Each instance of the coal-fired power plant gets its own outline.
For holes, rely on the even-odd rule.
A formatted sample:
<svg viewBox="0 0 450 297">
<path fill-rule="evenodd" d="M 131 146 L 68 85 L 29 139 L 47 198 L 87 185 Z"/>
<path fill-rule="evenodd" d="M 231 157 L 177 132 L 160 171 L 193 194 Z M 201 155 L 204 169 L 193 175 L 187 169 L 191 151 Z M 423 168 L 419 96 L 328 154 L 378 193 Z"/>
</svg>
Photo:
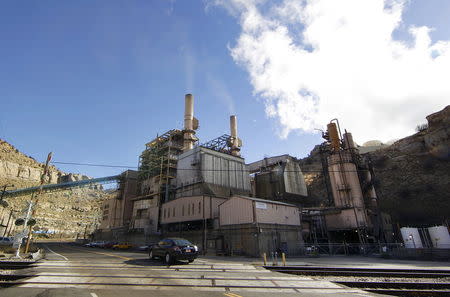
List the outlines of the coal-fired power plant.
<svg viewBox="0 0 450 297">
<path fill-rule="evenodd" d="M 194 95 L 186 94 L 184 100 L 184 124 L 182 129 L 173 129 L 158 135 L 146 145 L 139 159 L 139 171 L 126 171 L 117 200 L 105 201 L 103 221 L 97 235 L 97 239 L 133 242 L 155 243 L 162 237 L 183 237 L 197 244 L 202 253 L 227 255 L 236 254 L 255 256 L 276 251 L 283 251 L 290 255 L 305 254 L 305 239 L 308 244 L 339 242 L 366 244 L 386 240 L 392 232 L 383 222 L 384 215 L 378 209 L 378 198 L 373 184 L 374 176 L 370 163 L 360 155 L 351 134 L 346 131 L 342 134 L 337 120 L 330 121 L 323 136 L 327 141 L 320 145 L 323 154 L 322 163 L 329 200 L 327 205 L 311 200 L 299 160 L 289 155 L 272 156 L 247 164 L 241 153 L 242 141 L 239 137 L 237 115 L 229 115 L 229 133 L 205 142 L 200 142 L 196 134 L 200 123 L 194 115 Z"/>
</svg>

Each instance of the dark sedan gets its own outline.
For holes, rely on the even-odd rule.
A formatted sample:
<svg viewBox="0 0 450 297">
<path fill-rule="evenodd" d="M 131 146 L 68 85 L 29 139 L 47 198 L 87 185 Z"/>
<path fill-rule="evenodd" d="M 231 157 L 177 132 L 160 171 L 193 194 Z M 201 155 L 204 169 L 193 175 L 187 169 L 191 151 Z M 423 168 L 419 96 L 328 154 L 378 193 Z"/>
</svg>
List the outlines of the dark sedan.
<svg viewBox="0 0 450 297">
<path fill-rule="evenodd" d="M 197 258 L 198 254 L 198 247 L 187 240 L 182 238 L 166 238 L 154 245 L 149 249 L 149 255 L 150 259 L 157 257 L 163 259 L 165 263 L 170 264 L 178 260 L 188 260 L 190 264 Z"/>
</svg>

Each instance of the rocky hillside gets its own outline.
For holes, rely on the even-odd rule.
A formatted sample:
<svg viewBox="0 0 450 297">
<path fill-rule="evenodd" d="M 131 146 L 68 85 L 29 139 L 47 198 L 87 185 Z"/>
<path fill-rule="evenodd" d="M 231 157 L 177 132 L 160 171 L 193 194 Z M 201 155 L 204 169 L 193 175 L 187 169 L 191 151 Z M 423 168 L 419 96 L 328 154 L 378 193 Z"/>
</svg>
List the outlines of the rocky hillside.
<svg viewBox="0 0 450 297">
<path fill-rule="evenodd" d="M 36 215 L 37 222 L 36 229 L 50 230 L 71 235 L 89 233 L 93 231 L 101 215 L 100 208 L 102 201 L 114 193 L 103 191 L 101 186 L 87 188 L 74 188 L 70 190 L 53 192 L 44 194 L 40 197 Z M 39 185 L 41 175 L 44 168 L 44 164 L 38 162 L 32 158 L 23 154 L 6 141 L 0 139 L 0 186 L 7 185 L 14 185 L 7 190 L 36 186 Z M 63 172 L 51 165 L 46 180 L 47 183 L 54 183 L 72 181 L 89 178 L 83 175 Z M 7 208 L 16 212 L 17 217 L 26 209 L 27 204 L 31 197 L 29 194 L 23 196 L 7 198 L 6 200 L 9 205 Z M 0 209 L 0 214 L 6 215 L 10 211 L 4 211 Z"/>
<path fill-rule="evenodd" d="M 385 146 L 363 155 L 372 160 L 375 172 L 375 183 L 382 210 L 391 214 L 394 220 L 403 225 L 417 226 L 424 225 L 440 224 L 449 219 L 450 210 L 450 105 L 442 110 L 426 117 L 428 124 L 421 126 L 416 134 L 399 140 L 389 146 Z M 319 149 L 318 145 L 308 157 L 301 160 L 302 170 L 306 171 L 305 176 L 311 199 L 315 200 L 317 204 L 327 204 L 327 197 L 325 180 L 320 172 L 321 167 Z M 306 172 L 310 170 L 318 170 L 319 172 Z"/>
</svg>

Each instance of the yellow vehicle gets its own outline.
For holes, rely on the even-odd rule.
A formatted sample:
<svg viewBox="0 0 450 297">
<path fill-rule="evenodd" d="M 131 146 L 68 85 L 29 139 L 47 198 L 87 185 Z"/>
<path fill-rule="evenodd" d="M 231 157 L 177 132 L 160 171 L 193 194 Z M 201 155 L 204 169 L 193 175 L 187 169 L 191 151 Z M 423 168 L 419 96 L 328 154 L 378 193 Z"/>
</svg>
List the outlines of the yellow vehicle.
<svg viewBox="0 0 450 297">
<path fill-rule="evenodd" d="M 133 247 L 131 244 L 127 243 L 120 243 L 113 245 L 112 248 L 115 249 L 129 249 Z"/>
</svg>

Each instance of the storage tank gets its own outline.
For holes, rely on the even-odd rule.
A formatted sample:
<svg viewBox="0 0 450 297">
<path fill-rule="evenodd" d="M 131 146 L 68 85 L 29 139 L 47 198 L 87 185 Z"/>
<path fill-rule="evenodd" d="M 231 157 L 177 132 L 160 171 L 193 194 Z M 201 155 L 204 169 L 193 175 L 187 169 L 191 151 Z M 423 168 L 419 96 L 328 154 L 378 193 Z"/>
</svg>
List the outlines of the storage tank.
<svg viewBox="0 0 450 297">
<path fill-rule="evenodd" d="M 433 247 L 438 248 L 450 249 L 450 236 L 447 227 L 443 226 L 436 226 L 432 227 L 429 227 L 428 230 L 433 246 Z"/>
<path fill-rule="evenodd" d="M 400 229 L 403 241 L 404 241 L 406 249 L 407 248 L 412 248 L 414 249 L 419 248 L 423 248 L 423 245 L 417 228 L 405 227 L 400 228 Z"/>
</svg>

